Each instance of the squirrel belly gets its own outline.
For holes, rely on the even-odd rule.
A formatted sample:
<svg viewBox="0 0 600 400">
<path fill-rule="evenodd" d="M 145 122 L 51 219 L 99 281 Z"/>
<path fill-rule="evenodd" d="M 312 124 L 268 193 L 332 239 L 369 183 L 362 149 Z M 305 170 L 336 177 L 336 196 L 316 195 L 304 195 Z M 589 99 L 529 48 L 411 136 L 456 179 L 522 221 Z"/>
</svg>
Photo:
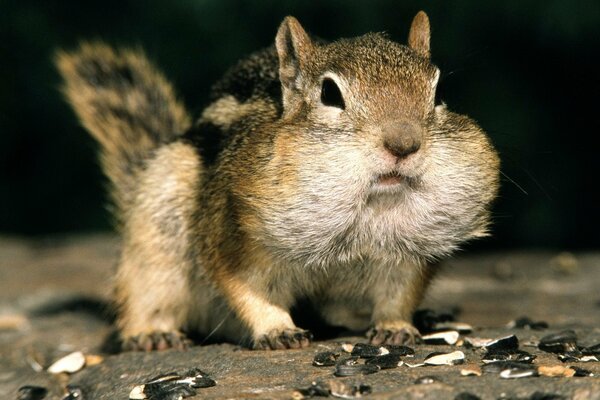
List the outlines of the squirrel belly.
<svg viewBox="0 0 600 400">
<path fill-rule="evenodd" d="M 429 20 L 422 11 L 413 20 L 407 45 L 399 45 L 380 33 L 326 43 L 312 39 L 293 16 L 281 22 L 273 47 L 255 53 L 232 67 L 213 88 L 211 101 L 193 126 L 170 86 L 140 52 L 115 51 L 102 44 L 85 44 L 76 52 L 58 54 L 57 63 L 65 81 L 64 92 L 83 124 L 99 142 L 103 168 L 110 179 L 124 244 L 116 279 L 115 299 L 119 307 L 118 324 L 126 351 L 189 346 L 186 332 L 243 343 L 260 350 L 308 347 L 313 334 L 296 326 L 289 311 L 301 299 L 308 299 L 327 322 L 356 330 L 366 330 L 370 342 L 399 344 L 414 340 L 419 333 L 409 322 L 435 272 L 431 263 L 452 253 L 465 241 L 487 235 L 490 206 L 498 191 L 499 159 L 491 143 L 479 126 L 468 117 L 452 113 L 434 101 L 439 71 L 430 61 Z"/>
</svg>

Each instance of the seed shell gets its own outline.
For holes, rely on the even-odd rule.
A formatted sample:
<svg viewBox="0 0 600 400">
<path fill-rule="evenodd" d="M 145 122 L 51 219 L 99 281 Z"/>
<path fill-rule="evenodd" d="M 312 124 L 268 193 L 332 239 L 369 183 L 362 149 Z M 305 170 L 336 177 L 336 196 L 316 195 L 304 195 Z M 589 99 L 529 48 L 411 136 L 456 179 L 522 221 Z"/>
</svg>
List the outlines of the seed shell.
<svg viewBox="0 0 600 400">
<path fill-rule="evenodd" d="M 397 354 L 387 354 L 368 359 L 365 363 L 367 365 L 376 365 L 383 369 L 395 368 L 403 364 L 401 360 L 401 356 Z"/>
<path fill-rule="evenodd" d="M 341 364 L 337 364 L 335 370 L 334 375 L 340 377 L 359 375 L 365 375 L 375 373 L 379 371 L 380 367 L 376 365 L 360 364 L 349 365 Z"/>
<path fill-rule="evenodd" d="M 38 386 L 28 385 L 19 388 L 17 394 L 17 400 L 40 400 L 44 399 L 48 392 L 46 388 Z"/>
<path fill-rule="evenodd" d="M 325 352 L 321 352 L 316 354 L 313 360 L 312 365 L 321 367 L 322 366 L 333 366 L 337 363 L 336 362 L 340 355 L 341 354 L 333 352 L 327 351 Z"/>
<path fill-rule="evenodd" d="M 78 351 L 70 354 L 56 361 L 49 367 L 48 367 L 47 371 L 53 374 L 68 373 L 74 373 L 80 370 L 84 367 L 86 361 L 84 356 L 82 352 Z"/>
<path fill-rule="evenodd" d="M 547 352 L 558 353 L 563 353 L 576 351 L 578 350 L 577 343 L 577 336 L 573 330 L 566 330 L 560 332 L 544 336 L 540 340 L 538 347 L 539 349 Z"/>
<path fill-rule="evenodd" d="M 457 342 L 460 335 L 458 331 L 446 331 L 442 332 L 438 332 L 422 336 L 423 341 L 428 344 L 446 344 L 453 345 Z"/>
<path fill-rule="evenodd" d="M 425 358 L 424 363 L 428 365 L 453 365 L 460 364 L 464 362 L 465 356 L 462 351 L 455 351 L 450 353 L 433 353 L 429 355 Z"/>
</svg>

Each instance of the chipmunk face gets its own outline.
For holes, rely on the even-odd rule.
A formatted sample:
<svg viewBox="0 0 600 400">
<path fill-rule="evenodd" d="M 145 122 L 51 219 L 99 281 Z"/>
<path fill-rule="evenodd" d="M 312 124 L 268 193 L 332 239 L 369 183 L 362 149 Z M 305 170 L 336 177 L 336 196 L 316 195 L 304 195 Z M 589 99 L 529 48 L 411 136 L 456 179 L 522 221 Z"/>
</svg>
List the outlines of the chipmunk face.
<svg viewBox="0 0 600 400">
<path fill-rule="evenodd" d="M 425 13 L 419 13 L 413 22 L 409 36 L 409 46 L 398 45 L 379 34 L 370 34 L 357 38 L 340 40 L 327 45 L 314 44 L 295 19 L 287 17 L 277 34 L 276 45 L 279 58 L 284 110 L 275 141 L 274 156 L 265 175 L 276 175 L 276 184 L 270 188 L 278 199 L 259 212 L 275 252 L 280 246 L 282 256 L 295 258 L 299 261 L 319 264 L 346 260 L 355 257 L 399 256 L 434 258 L 448 253 L 464 240 L 485 234 L 488 217 L 488 205 L 496 193 L 498 160 L 485 135 L 472 121 L 433 105 L 439 70 L 429 61 L 429 24 Z"/>
</svg>

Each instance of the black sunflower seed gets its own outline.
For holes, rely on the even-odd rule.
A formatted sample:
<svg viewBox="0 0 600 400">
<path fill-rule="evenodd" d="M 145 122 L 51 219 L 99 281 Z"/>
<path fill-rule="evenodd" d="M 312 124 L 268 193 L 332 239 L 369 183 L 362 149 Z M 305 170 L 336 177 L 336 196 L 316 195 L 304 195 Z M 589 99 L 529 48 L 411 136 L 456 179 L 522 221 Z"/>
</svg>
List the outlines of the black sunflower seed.
<svg viewBox="0 0 600 400">
<path fill-rule="evenodd" d="M 321 381 L 313 382 L 308 388 L 297 389 L 301 394 L 306 397 L 329 397 L 330 393 L 330 388 L 328 384 Z"/>
<path fill-rule="evenodd" d="M 336 362 L 336 365 L 354 365 L 358 364 L 359 357 L 357 356 L 349 356 L 347 357 L 343 357 L 339 358 Z"/>
<path fill-rule="evenodd" d="M 382 348 L 374 345 L 362 343 L 356 343 L 351 353 L 352 356 L 356 356 L 362 358 L 369 358 L 377 356 L 382 354 Z"/>
<path fill-rule="evenodd" d="M 402 356 L 414 356 L 415 353 L 414 349 L 411 348 L 407 346 L 401 345 L 384 345 L 383 348 L 387 350 L 390 354 L 396 354 Z"/>
<path fill-rule="evenodd" d="M 519 345 L 518 338 L 514 335 L 510 335 L 508 336 L 493 340 L 494 341 L 488 343 L 483 347 L 490 351 L 497 351 L 502 350 L 507 351 L 514 350 L 518 349 Z"/>
<path fill-rule="evenodd" d="M 377 365 L 382 369 L 397 368 L 401 362 L 401 356 L 398 354 L 390 354 L 392 353 L 384 355 L 375 357 L 369 359 L 364 363 L 367 365 Z"/>
<path fill-rule="evenodd" d="M 341 365 L 337 364 L 335 370 L 334 375 L 340 377 L 371 374 L 379 371 L 380 367 L 376 365 L 359 364 L 351 365 Z"/>
<path fill-rule="evenodd" d="M 547 322 L 543 321 L 535 321 L 525 316 L 510 322 L 509 325 L 510 328 L 524 329 L 539 330 L 547 329 L 549 326 Z"/>
<path fill-rule="evenodd" d="M 539 349 L 547 352 L 558 353 L 572 352 L 577 350 L 577 338 L 575 332 L 572 330 L 567 330 L 545 336 L 540 339 L 538 346 Z"/>
<path fill-rule="evenodd" d="M 511 369 L 516 369 L 529 370 L 533 367 L 530 364 L 511 361 L 496 361 L 482 365 L 482 371 L 486 373 L 499 373 L 504 370 Z"/>
<path fill-rule="evenodd" d="M 529 400 L 564 400 L 568 399 L 565 396 L 557 394 L 551 393 L 535 392 L 530 396 Z"/>
<path fill-rule="evenodd" d="M 575 372 L 574 376 L 577 377 L 582 377 L 593 376 L 593 373 L 590 371 L 586 369 L 581 368 L 576 366 L 569 366 L 569 368 L 573 369 Z"/>
<path fill-rule="evenodd" d="M 338 358 L 339 358 L 340 354 L 333 352 L 327 351 L 325 352 L 321 352 L 316 354 L 313 360 L 313 361 L 312 365 L 317 366 L 331 366 L 335 365 Z"/>
<path fill-rule="evenodd" d="M 329 382 L 330 392 L 333 397 L 348 399 L 358 398 L 363 396 L 363 395 L 371 393 L 372 389 L 369 385 L 362 384 L 349 384 L 346 382 L 336 380 Z"/>
<path fill-rule="evenodd" d="M 30 385 L 26 385 L 19 388 L 17 394 L 17 400 L 42 400 L 47 394 L 47 389 L 43 387 Z"/>
<path fill-rule="evenodd" d="M 67 388 L 67 394 L 61 399 L 64 400 L 82 400 L 84 399 L 82 390 L 80 387 L 73 385 L 67 385 L 66 390 Z"/>
</svg>

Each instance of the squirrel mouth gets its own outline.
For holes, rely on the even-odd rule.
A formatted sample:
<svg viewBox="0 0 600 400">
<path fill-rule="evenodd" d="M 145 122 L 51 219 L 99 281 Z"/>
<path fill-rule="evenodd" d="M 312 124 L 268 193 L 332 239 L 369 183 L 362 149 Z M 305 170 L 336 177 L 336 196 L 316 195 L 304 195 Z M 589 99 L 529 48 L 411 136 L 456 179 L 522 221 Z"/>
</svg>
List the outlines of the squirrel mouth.
<svg viewBox="0 0 600 400">
<path fill-rule="evenodd" d="M 400 184 L 404 181 L 404 177 L 398 173 L 392 172 L 393 173 L 382 174 L 378 176 L 377 177 L 375 183 L 377 186 L 384 187 L 388 187 L 395 186 Z"/>
</svg>

